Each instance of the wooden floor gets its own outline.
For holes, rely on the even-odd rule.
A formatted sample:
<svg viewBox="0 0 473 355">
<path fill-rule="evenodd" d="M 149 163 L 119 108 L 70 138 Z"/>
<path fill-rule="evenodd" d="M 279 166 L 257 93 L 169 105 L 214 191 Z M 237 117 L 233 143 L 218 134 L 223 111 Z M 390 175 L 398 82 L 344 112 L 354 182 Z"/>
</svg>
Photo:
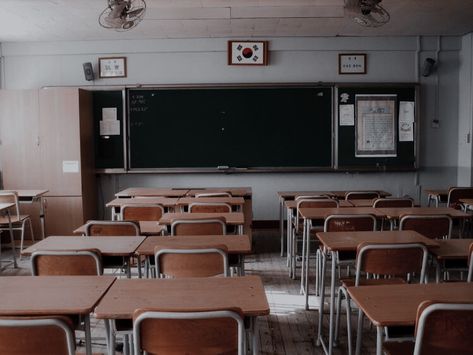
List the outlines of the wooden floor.
<svg viewBox="0 0 473 355">
<path fill-rule="evenodd" d="M 299 293 L 300 285 L 299 280 L 292 280 L 288 277 L 285 258 L 280 256 L 279 247 L 279 235 L 276 229 L 254 231 L 253 236 L 255 254 L 247 257 L 245 263 L 247 274 L 259 275 L 263 280 L 271 309 L 271 314 L 266 317 L 259 317 L 257 321 L 257 328 L 259 343 L 259 354 L 323 354 L 321 348 L 316 346 L 317 319 L 318 315 L 318 298 L 314 296 L 310 297 L 311 310 L 305 311 L 304 306 L 304 297 Z M 98 353 L 105 353 L 104 327 L 102 322 L 92 320 L 93 352 Z M 366 321 L 364 334 L 362 355 L 375 354 L 375 331 Z M 0 276 L 17 275 L 30 275 L 29 259 L 22 258 L 19 269 L 8 268 L 0 272 Z M 334 351 L 334 355 L 346 354 L 346 338 L 345 317 L 341 321 L 342 326 L 339 346 Z M 328 314 L 324 322 L 324 327 L 327 331 Z M 78 347 L 78 353 L 85 353 L 84 348 Z M 7 258 L 7 254 L 2 253 L 2 259 Z M 79 337 L 83 336 L 82 333 L 78 333 Z"/>
</svg>

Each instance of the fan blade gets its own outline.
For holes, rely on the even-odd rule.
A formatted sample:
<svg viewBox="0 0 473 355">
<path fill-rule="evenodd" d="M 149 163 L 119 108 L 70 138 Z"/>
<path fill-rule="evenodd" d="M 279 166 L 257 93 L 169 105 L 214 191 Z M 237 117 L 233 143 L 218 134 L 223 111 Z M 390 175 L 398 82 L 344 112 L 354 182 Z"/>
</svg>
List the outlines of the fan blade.
<svg viewBox="0 0 473 355">
<path fill-rule="evenodd" d="M 144 12 L 144 8 L 138 8 L 133 10 L 132 10 L 128 12 L 127 11 L 127 16 L 130 17 L 137 17 L 142 16 L 140 15 Z"/>
</svg>

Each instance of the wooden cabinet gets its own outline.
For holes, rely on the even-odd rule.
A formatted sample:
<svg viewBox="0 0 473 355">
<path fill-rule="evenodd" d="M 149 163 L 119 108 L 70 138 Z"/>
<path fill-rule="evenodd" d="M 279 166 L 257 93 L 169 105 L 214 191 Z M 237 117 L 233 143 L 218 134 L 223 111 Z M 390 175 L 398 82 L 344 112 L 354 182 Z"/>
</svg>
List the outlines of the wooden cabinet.
<svg viewBox="0 0 473 355">
<path fill-rule="evenodd" d="M 46 214 L 46 235 L 68 235 L 86 220 L 96 216 L 96 188 L 93 155 L 93 129 L 92 96 L 90 92 L 75 88 L 46 88 L 38 90 L 0 90 L 0 163 L 3 179 L 3 189 L 45 189 L 49 190 L 45 197 L 47 201 Z M 35 234 L 38 238 L 41 234 L 37 223 L 34 223 Z"/>
</svg>

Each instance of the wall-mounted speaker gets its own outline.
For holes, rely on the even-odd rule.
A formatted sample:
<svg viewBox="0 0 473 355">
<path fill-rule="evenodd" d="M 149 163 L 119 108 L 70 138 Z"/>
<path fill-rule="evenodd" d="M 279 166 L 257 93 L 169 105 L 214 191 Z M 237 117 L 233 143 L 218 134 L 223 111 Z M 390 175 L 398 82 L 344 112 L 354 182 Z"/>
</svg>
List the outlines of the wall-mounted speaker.
<svg viewBox="0 0 473 355">
<path fill-rule="evenodd" d="M 91 62 L 85 62 L 87 63 L 83 63 L 83 68 L 84 72 L 85 80 L 90 81 L 94 80 L 94 73 L 93 69 L 92 64 Z"/>
<path fill-rule="evenodd" d="M 434 66 L 436 62 L 433 58 L 426 58 L 423 66 L 422 75 L 425 77 L 427 77 L 431 75 L 434 69 Z"/>
</svg>

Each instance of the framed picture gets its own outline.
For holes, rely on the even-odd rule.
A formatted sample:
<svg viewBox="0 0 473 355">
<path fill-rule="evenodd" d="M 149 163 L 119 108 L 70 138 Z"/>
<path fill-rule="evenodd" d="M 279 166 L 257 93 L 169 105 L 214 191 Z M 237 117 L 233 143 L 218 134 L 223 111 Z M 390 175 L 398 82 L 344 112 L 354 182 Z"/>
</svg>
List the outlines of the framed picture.
<svg viewBox="0 0 473 355">
<path fill-rule="evenodd" d="M 115 78 L 126 77 L 127 75 L 126 57 L 106 57 L 102 58 L 99 58 L 99 78 Z"/>
<path fill-rule="evenodd" d="M 268 41 L 228 41 L 228 65 L 268 65 Z"/>
<path fill-rule="evenodd" d="M 349 53 L 345 54 L 339 54 L 339 74 L 366 74 L 366 54 L 354 53 Z"/>
</svg>

